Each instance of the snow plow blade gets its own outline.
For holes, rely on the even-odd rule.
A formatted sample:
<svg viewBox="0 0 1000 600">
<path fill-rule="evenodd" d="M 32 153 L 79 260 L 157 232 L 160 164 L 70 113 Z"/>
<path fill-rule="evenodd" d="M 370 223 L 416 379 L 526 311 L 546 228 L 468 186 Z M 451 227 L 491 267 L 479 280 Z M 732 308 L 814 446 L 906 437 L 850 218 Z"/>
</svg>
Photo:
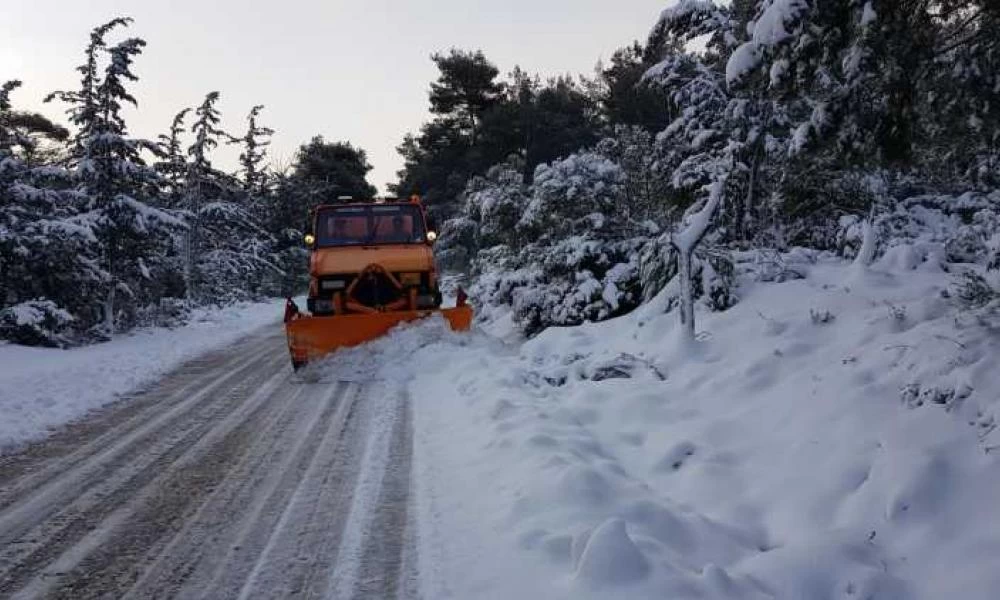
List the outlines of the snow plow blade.
<svg viewBox="0 0 1000 600">
<path fill-rule="evenodd" d="M 465 305 L 452 308 L 432 310 L 410 310 L 386 312 L 354 313 L 329 316 L 315 316 L 298 314 L 286 321 L 286 333 L 293 366 L 296 370 L 313 361 L 342 347 L 356 346 L 384 335 L 398 324 L 424 318 L 440 313 L 454 331 L 466 331 L 470 328 L 473 315 L 472 306 Z"/>
</svg>

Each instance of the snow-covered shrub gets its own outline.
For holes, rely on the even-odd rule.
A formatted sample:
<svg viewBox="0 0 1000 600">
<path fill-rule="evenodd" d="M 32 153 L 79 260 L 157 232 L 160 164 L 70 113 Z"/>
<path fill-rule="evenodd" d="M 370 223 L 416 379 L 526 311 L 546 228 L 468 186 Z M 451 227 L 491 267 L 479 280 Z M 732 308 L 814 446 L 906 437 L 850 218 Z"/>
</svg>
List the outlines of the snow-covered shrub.
<svg viewBox="0 0 1000 600">
<path fill-rule="evenodd" d="M 527 204 L 529 191 L 521 170 L 523 166 L 518 158 L 514 157 L 508 161 L 491 167 L 485 176 L 477 176 L 470 179 L 463 194 L 464 200 L 463 213 L 443 223 L 435 251 L 439 268 L 452 271 L 466 270 L 479 251 L 501 245 L 514 248 L 519 247 L 521 242 L 516 226 Z"/>
<path fill-rule="evenodd" d="M 633 193 L 643 167 L 638 165 L 628 177 L 622 167 L 601 153 L 585 151 L 537 168 L 533 184 L 525 186 L 519 172 L 510 164 L 500 165 L 468 186 L 465 213 L 449 223 L 445 251 L 456 254 L 459 248 L 470 248 L 475 253 L 470 267 L 477 280 L 471 291 L 477 303 L 488 306 L 509 305 L 515 322 L 530 336 L 549 326 L 568 326 L 623 315 L 659 293 L 677 273 L 676 253 L 659 227 L 650 219 L 652 196 Z M 734 270 L 727 254 L 708 244 L 696 254 L 691 277 L 695 296 L 712 310 L 724 310 L 736 301 L 732 288 Z M 675 304 L 668 300 L 667 310 Z"/>
<path fill-rule="evenodd" d="M 196 219 L 199 224 L 199 255 L 194 259 L 195 275 L 192 279 L 197 301 L 218 305 L 222 305 L 255 298 L 257 284 L 264 273 L 281 271 L 269 252 L 271 241 L 242 206 L 235 202 L 220 200 L 205 204 L 199 211 Z"/>
<path fill-rule="evenodd" d="M 806 249 L 796 248 L 784 253 L 771 248 L 761 248 L 733 253 L 735 268 L 740 275 L 745 274 L 760 282 L 771 282 L 780 283 L 791 280 L 804 279 L 808 272 L 808 266 L 815 260 Z"/>
<path fill-rule="evenodd" d="M 467 213 L 468 217 L 479 225 L 476 242 L 479 247 L 488 247 L 502 244 L 517 246 L 519 241 L 516 236 L 516 228 L 529 202 L 528 188 L 525 184 L 519 161 L 514 160 L 492 167 L 484 178 L 473 178 L 466 191 Z"/>
<path fill-rule="evenodd" d="M 878 255 L 900 246 L 907 246 L 917 251 L 919 260 L 924 260 L 933 251 L 949 262 L 988 265 L 1000 262 L 997 258 L 1000 245 L 1000 190 L 989 194 L 970 192 L 957 196 L 934 194 L 923 194 L 885 203 L 885 208 L 875 214 L 874 225 L 879 241 Z M 845 257 L 852 258 L 861 246 L 863 222 L 857 215 L 841 217 L 837 240 L 838 251 Z"/>
<path fill-rule="evenodd" d="M 569 326 L 626 313 L 642 303 L 641 264 L 642 250 L 656 231 L 655 225 L 635 222 L 624 209 L 624 175 L 619 165 L 594 152 L 582 152 L 537 168 L 533 184 L 527 187 L 515 165 L 509 163 L 493 168 L 487 177 L 479 179 L 468 186 L 466 214 L 450 223 L 449 250 L 474 238 L 476 255 L 471 267 L 478 280 L 472 291 L 479 303 L 489 305 L 510 305 L 514 319 L 529 336 L 549 326 Z"/>
<path fill-rule="evenodd" d="M 70 342 L 68 334 L 75 318 L 68 312 L 50 300 L 31 300 L 0 310 L 0 338 L 16 343 L 33 346 L 64 347 Z"/>
<path fill-rule="evenodd" d="M 691 282 L 693 299 L 713 312 L 725 310 L 736 304 L 738 297 L 735 288 L 735 267 L 730 253 L 710 248 L 697 250 L 692 257 Z M 679 305 L 681 292 L 677 276 L 679 270 L 677 251 L 669 242 L 669 233 L 649 241 L 644 245 L 641 256 L 640 284 L 643 301 L 649 301 L 658 294 L 663 294 L 663 309 L 669 312 Z"/>
<path fill-rule="evenodd" d="M 465 216 L 460 216 L 449 220 L 444 223 L 435 246 L 435 258 L 439 269 L 446 271 L 463 271 L 467 269 L 471 259 L 475 252 L 477 227 L 476 222 Z"/>
<path fill-rule="evenodd" d="M 157 302 L 141 308 L 137 311 L 136 324 L 140 326 L 148 326 L 174 328 L 184 325 L 190 316 L 191 304 L 182 298 L 163 297 Z"/>
<path fill-rule="evenodd" d="M 623 189 L 625 202 L 620 205 L 621 210 L 628 211 L 627 218 L 632 221 L 641 222 L 645 221 L 668 222 L 677 207 L 669 202 L 673 193 L 669 185 L 670 177 L 661 145 L 657 143 L 653 135 L 643 128 L 636 126 L 616 126 L 611 135 L 600 141 L 595 148 L 596 152 L 612 161 L 621 168 L 623 175 Z"/>
<path fill-rule="evenodd" d="M 769 207 L 777 219 L 781 247 L 801 246 L 822 250 L 835 250 L 852 258 L 861 244 L 860 227 L 860 217 L 868 212 L 872 206 L 883 200 L 886 193 L 884 181 L 880 177 L 859 173 L 841 173 L 834 177 L 813 172 L 807 167 L 799 173 L 795 165 L 769 200 Z M 857 229 L 851 229 L 851 225 L 857 225 Z"/>
<path fill-rule="evenodd" d="M 810 309 L 810 320 L 815 325 L 822 325 L 832 323 L 835 319 L 835 315 L 828 310 Z"/>
<path fill-rule="evenodd" d="M 597 321 L 628 312 L 641 303 L 638 256 L 642 240 L 634 239 L 610 242 L 573 235 L 550 246 L 531 245 L 525 248 L 517 258 L 521 264 L 533 266 L 513 271 L 500 288 L 507 292 L 515 319 L 529 335 L 551 326 L 575 325 L 587 321 Z"/>
<path fill-rule="evenodd" d="M 973 271 L 966 271 L 955 283 L 953 287 L 955 297 L 963 307 L 974 309 L 985 307 L 1000 298 L 1000 291 L 984 276 Z"/>
<path fill-rule="evenodd" d="M 629 225 L 627 212 L 622 210 L 625 176 L 621 167 L 605 157 L 593 152 L 582 152 L 551 163 L 539 165 L 535 172 L 531 196 L 517 224 L 517 230 L 525 239 L 539 239 L 547 236 L 554 240 L 593 231 L 605 234 L 620 233 Z"/>
</svg>

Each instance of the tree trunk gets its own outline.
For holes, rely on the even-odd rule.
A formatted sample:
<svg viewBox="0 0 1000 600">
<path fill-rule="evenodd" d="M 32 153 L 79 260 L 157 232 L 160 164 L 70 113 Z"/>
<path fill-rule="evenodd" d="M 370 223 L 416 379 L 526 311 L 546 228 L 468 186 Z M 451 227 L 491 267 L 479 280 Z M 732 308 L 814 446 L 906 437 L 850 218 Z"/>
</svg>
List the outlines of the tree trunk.
<svg viewBox="0 0 1000 600">
<path fill-rule="evenodd" d="M 680 319 L 684 337 L 692 342 L 695 338 L 694 303 L 693 292 L 691 282 L 691 261 L 693 253 L 693 249 L 682 249 L 678 248 L 678 277 L 680 282 L 681 290 Z"/>
<path fill-rule="evenodd" d="M 750 237 L 754 215 L 754 204 L 756 192 L 756 186 L 761 159 L 763 134 L 761 132 L 755 142 L 751 157 L 751 165 L 747 193 L 744 199 L 743 208 L 743 212 L 740 225 L 740 234 L 744 242 L 748 242 Z"/>
<path fill-rule="evenodd" d="M 671 242 L 678 252 L 678 273 L 681 297 L 681 302 L 679 314 L 684 335 L 690 341 L 695 340 L 694 301 L 691 278 L 692 270 L 691 260 L 695 249 L 707 233 L 711 225 L 714 216 L 722 202 L 727 178 L 723 177 L 709 185 L 709 194 L 705 204 L 699 212 L 692 216 L 684 230 L 676 232 L 672 237 Z"/>
<path fill-rule="evenodd" d="M 862 238 L 862 243 L 854 262 L 854 265 L 859 268 L 867 268 L 873 262 L 875 254 L 877 242 L 877 237 L 873 225 L 874 213 L 873 211 L 863 223 L 862 228 L 863 233 Z"/>
<path fill-rule="evenodd" d="M 185 298 L 189 301 L 193 301 L 193 270 L 192 265 L 193 261 L 192 240 L 192 232 L 189 228 L 184 234 L 183 242 L 184 246 L 183 253 L 183 279 L 185 287 Z"/>
</svg>

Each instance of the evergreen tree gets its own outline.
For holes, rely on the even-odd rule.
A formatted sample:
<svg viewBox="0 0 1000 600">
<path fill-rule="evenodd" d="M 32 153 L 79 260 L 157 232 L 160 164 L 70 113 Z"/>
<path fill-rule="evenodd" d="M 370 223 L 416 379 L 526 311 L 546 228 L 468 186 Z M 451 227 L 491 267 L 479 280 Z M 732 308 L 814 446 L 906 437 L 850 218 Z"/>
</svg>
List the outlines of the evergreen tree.
<svg viewBox="0 0 1000 600">
<path fill-rule="evenodd" d="M 612 127 L 619 125 L 639 126 L 651 132 L 661 131 L 676 115 L 677 107 L 670 105 L 661 89 L 644 78 L 646 71 L 655 64 L 654 53 L 646 51 L 642 44 L 636 42 L 613 52 L 608 65 L 598 64 L 596 71 L 596 81 L 592 83 L 591 94 L 599 105 L 605 122 Z"/>
<path fill-rule="evenodd" d="M 251 110 L 247 118 L 248 126 L 243 136 L 233 141 L 241 144 L 242 150 L 239 159 L 240 169 L 238 173 L 242 190 L 243 200 L 242 204 L 253 220 L 267 235 L 261 236 L 260 252 L 269 257 L 266 262 L 260 263 L 259 268 L 252 269 L 249 278 L 250 290 L 258 294 L 266 289 L 279 293 L 280 286 L 270 282 L 281 275 L 276 270 L 275 257 L 281 250 L 276 238 L 282 233 L 268 229 L 270 206 L 274 201 L 271 176 L 265 163 L 272 129 L 260 125 L 258 120 L 264 105 L 255 105 Z"/>
<path fill-rule="evenodd" d="M 232 139 L 220 126 L 221 116 L 215 105 L 219 98 L 219 92 L 209 92 L 196 110 L 191 129 L 194 140 L 186 151 L 189 157 L 183 204 L 188 215 L 189 227 L 183 241 L 184 277 L 188 299 L 200 302 L 224 303 L 248 297 L 260 281 L 262 271 L 274 268 L 268 253 L 270 238 L 244 202 L 243 184 L 214 168 L 209 154 L 221 141 Z"/>
<path fill-rule="evenodd" d="M 124 103 L 137 104 L 126 88 L 127 82 L 138 80 L 130 68 L 135 56 L 141 53 L 145 41 L 132 37 L 108 48 L 103 36 L 114 27 L 131 23 L 129 19 L 117 19 L 94 30 L 86 53 L 87 63 L 78 69 L 84 74 L 80 91 L 67 93 L 59 92 L 53 96 L 70 104 L 71 121 L 81 129 L 75 140 L 74 176 L 85 199 L 85 211 L 75 217 L 76 221 L 95 230 L 100 247 L 99 265 L 105 277 L 101 310 L 103 336 L 113 335 L 117 322 L 130 323 L 140 303 L 147 299 L 143 284 L 151 278 L 145 258 L 158 253 L 173 231 L 185 225 L 173 215 L 151 206 L 147 201 L 158 177 L 155 171 L 147 166 L 139 154 L 142 149 L 155 150 L 151 143 L 129 137 L 121 112 Z M 99 75 L 95 75 L 100 54 L 107 54 L 107 65 Z"/>
<path fill-rule="evenodd" d="M 431 56 L 440 73 L 437 81 L 432 83 L 429 97 L 432 113 L 450 119 L 459 127 L 470 146 L 475 146 L 483 115 L 500 101 L 503 85 L 496 81 L 499 71 L 493 64 L 489 62 L 481 51 L 470 52 L 452 48 L 448 54 L 437 53 Z"/>
<path fill-rule="evenodd" d="M 301 146 L 295 156 L 290 177 L 292 183 L 308 196 L 306 200 L 310 206 L 322 203 L 333 203 L 341 196 L 350 196 L 356 199 L 366 199 L 374 196 L 377 190 L 367 182 L 366 175 L 372 168 L 363 149 L 354 147 L 348 142 L 326 142 L 322 136 L 315 136 L 310 142 Z"/>
<path fill-rule="evenodd" d="M 113 30 L 120 27 L 126 27 L 132 23 L 132 18 L 123 17 L 114 19 L 93 29 L 90 35 L 90 42 L 85 48 L 85 63 L 75 69 L 81 74 L 80 88 L 74 91 L 59 91 L 51 93 L 45 99 L 46 103 L 57 99 L 69 105 L 67 112 L 70 123 L 77 128 L 70 149 L 71 158 L 75 162 L 87 157 L 89 141 L 97 131 L 95 128 L 100 118 L 101 103 L 98 89 L 101 84 L 100 59 L 106 51 L 107 44 L 105 37 Z"/>
<path fill-rule="evenodd" d="M 76 212 L 75 194 L 67 188 L 70 181 L 69 174 L 62 168 L 31 165 L 22 158 L 30 154 L 36 139 L 25 131 L 52 130 L 49 126 L 39 128 L 35 122 L 27 124 L 20 118 L 23 113 L 13 110 L 9 94 L 21 84 L 18 80 L 0 84 L 0 338 L 26 344 L 63 345 L 70 342 L 69 330 L 88 308 L 87 303 L 104 279 L 90 250 L 96 239 L 93 229 L 72 222 Z"/>
<path fill-rule="evenodd" d="M 187 107 L 176 114 L 172 121 L 167 134 L 158 135 L 159 155 L 160 159 L 153 166 L 162 177 L 164 190 L 162 195 L 162 199 L 165 205 L 172 208 L 180 208 L 184 189 L 184 178 L 188 170 L 188 165 L 181 137 L 185 132 L 184 121 L 191 109 Z"/>
<path fill-rule="evenodd" d="M 266 150 L 274 131 L 257 123 L 263 105 L 257 105 L 252 108 L 247 118 L 248 126 L 244 135 L 238 140 L 242 145 L 242 151 L 239 158 L 240 170 L 244 191 L 249 198 L 259 197 L 265 190 L 268 179 L 266 168 L 263 164 L 266 158 Z"/>
<path fill-rule="evenodd" d="M 398 195 L 420 193 L 434 215 L 444 220 L 461 211 L 461 196 L 470 178 L 487 172 L 490 167 L 506 160 L 511 155 L 520 156 L 524 171 L 523 176 L 529 183 L 537 165 L 571 154 L 579 148 L 595 143 L 598 138 L 597 110 L 587 92 L 569 77 L 557 77 L 543 83 L 516 67 L 508 82 L 497 81 L 498 69 L 479 52 L 452 51 L 447 55 L 436 54 L 433 58 L 439 70 L 439 78 L 432 84 L 430 111 L 437 117 L 422 126 L 418 135 L 408 135 L 397 149 L 404 159 L 404 168 L 398 173 L 399 181 L 390 188 Z"/>
</svg>

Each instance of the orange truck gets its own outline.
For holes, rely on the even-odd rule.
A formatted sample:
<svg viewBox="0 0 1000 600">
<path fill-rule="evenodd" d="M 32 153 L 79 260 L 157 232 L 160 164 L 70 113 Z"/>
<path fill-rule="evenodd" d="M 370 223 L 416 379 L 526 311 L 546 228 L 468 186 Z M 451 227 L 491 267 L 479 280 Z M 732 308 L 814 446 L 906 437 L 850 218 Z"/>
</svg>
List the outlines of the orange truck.
<svg viewBox="0 0 1000 600">
<path fill-rule="evenodd" d="M 398 324 L 437 314 L 441 314 L 453 330 L 462 331 L 469 329 L 474 314 L 463 291 L 459 288 L 455 307 L 443 308 L 433 250 L 436 232 L 429 228 L 425 211 L 418 198 L 414 197 L 407 201 L 389 200 L 322 205 L 312 210 L 312 232 L 304 237 L 310 252 L 310 280 L 306 312 L 301 311 L 289 297 L 286 304 L 285 327 L 293 368 L 297 370 L 312 361 L 339 348 L 357 345 L 381 336 Z"/>
</svg>

